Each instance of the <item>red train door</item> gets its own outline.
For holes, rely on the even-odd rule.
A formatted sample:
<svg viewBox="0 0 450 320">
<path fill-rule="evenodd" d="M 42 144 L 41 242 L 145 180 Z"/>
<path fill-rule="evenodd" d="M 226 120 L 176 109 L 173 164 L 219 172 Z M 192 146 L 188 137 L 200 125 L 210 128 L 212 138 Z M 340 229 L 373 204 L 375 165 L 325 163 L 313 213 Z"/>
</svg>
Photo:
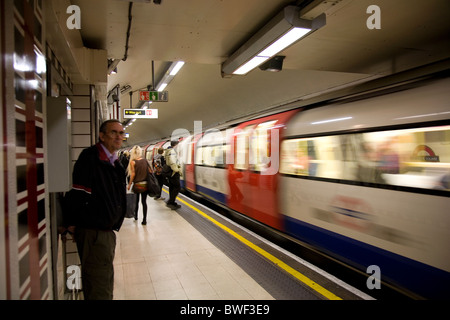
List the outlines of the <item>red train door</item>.
<svg viewBox="0 0 450 320">
<path fill-rule="evenodd" d="M 231 147 L 234 153 L 234 163 L 228 166 L 230 191 L 228 202 L 231 208 L 265 224 L 278 229 L 282 228 L 279 216 L 277 195 L 278 185 L 279 147 L 281 143 L 282 128 L 284 127 L 286 122 L 296 111 L 294 110 L 246 122 L 238 126 L 234 132 L 232 139 Z"/>
<path fill-rule="evenodd" d="M 195 170 L 195 149 L 198 141 L 201 137 L 203 133 L 200 133 L 193 137 L 192 138 L 190 142 L 188 144 L 188 154 L 187 161 L 185 165 L 185 178 L 186 188 L 191 191 L 196 192 Z"/>
</svg>

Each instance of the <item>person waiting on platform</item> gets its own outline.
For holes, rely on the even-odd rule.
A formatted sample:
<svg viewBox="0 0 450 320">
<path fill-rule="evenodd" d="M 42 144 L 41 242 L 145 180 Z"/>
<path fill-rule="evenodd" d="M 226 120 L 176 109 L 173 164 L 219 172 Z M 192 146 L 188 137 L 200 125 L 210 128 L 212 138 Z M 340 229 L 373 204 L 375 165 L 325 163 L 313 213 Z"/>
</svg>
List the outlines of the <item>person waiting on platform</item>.
<svg viewBox="0 0 450 320">
<path fill-rule="evenodd" d="M 142 148 L 138 146 L 134 146 L 131 151 L 129 165 L 128 163 L 127 173 L 129 177 L 128 188 L 129 191 L 133 183 L 133 187 L 132 191 L 137 195 L 136 199 L 135 220 L 138 220 L 139 199 L 140 197 L 143 209 L 143 216 L 142 225 L 146 225 L 147 211 L 147 197 L 148 193 L 147 182 L 147 175 L 149 171 L 149 167 L 148 163 L 146 159 L 142 158 Z"/>
<path fill-rule="evenodd" d="M 162 173 L 162 169 L 165 163 L 165 160 L 163 155 L 164 151 L 164 150 L 161 146 L 158 150 L 157 154 L 154 156 L 153 163 L 154 172 L 157 180 L 159 184 L 159 194 L 153 198 L 156 200 L 161 199 L 159 200 L 163 200 L 166 198 L 162 197 L 161 198 L 162 188 L 164 183 L 166 179 L 165 178 Z"/>
<path fill-rule="evenodd" d="M 166 206 L 173 210 L 180 208 L 181 206 L 175 202 L 177 196 L 181 188 L 180 184 L 180 180 L 181 168 L 179 162 L 177 153 L 174 148 L 178 143 L 178 141 L 172 140 L 171 142 L 171 146 L 166 150 L 165 157 L 166 164 L 170 166 L 172 170 L 171 177 L 170 175 L 168 179 L 169 193 L 169 199 Z"/>
<path fill-rule="evenodd" d="M 74 233 L 74 238 L 76 242 L 82 268 L 82 286 L 85 300 L 113 300 L 114 272 L 113 262 L 115 254 L 116 238 L 114 231 L 119 231 L 124 219 L 126 211 L 126 175 L 124 169 L 117 159 L 117 152 L 122 144 L 124 133 L 122 125 L 119 120 L 107 120 L 100 126 L 98 143 L 82 151 L 74 165 L 73 174 L 73 187 L 65 196 L 64 223 L 70 233 Z"/>
</svg>

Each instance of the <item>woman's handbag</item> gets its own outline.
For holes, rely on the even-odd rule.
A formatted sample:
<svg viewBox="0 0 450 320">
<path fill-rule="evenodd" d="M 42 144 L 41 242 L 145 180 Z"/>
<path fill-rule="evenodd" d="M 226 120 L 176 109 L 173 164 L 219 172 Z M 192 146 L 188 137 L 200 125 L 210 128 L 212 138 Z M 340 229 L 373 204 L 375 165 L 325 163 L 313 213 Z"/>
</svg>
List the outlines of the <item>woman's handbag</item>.
<svg viewBox="0 0 450 320">
<path fill-rule="evenodd" d="M 133 184 L 132 191 L 135 193 L 142 193 L 147 192 L 148 188 L 147 186 L 147 182 L 145 181 L 141 182 L 138 182 Z"/>
<path fill-rule="evenodd" d="M 159 184 L 154 174 L 155 173 L 149 172 L 147 175 L 147 192 L 150 197 L 154 197 L 159 195 L 160 189 Z"/>
<path fill-rule="evenodd" d="M 150 197 L 154 197 L 158 195 L 159 195 L 159 190 L 160 190 L 158 181 L 157 180 L 148 163 L 147 161 L 147 177 L 146 181 L 138 182 L 133 184 L 132 191 L 135 193 L 142 193 L 147 192 L 147 193 Z"/>
</svg>

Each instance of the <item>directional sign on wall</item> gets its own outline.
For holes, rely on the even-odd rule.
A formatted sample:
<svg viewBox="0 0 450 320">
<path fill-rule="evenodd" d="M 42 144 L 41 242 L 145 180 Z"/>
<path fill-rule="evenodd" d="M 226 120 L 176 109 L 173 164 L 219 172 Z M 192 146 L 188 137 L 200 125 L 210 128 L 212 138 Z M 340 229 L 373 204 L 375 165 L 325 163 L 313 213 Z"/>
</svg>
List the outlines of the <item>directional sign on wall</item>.
<svg viewBox="0 0 450 320">
<path fill-rule="evenodd" d="M 139 91 L 139 100 L 142 101 L 162 102 L 168 102 L 168 91 L 161 91 L 163 92 L 155 91 Z"/>
<path fill-rule="evenodd" d="M 158 109 L 124 109 L 124 114 L 123 118 L 126 119 L 157 119 L 158 117 Z"/>
</svg>

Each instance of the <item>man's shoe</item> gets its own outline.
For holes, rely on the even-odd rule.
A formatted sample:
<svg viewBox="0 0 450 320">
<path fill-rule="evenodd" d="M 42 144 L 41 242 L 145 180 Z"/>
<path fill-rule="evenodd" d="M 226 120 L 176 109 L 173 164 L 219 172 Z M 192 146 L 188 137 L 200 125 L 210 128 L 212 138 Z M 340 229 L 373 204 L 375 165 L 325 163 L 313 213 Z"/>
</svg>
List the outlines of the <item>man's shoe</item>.
<svg viewBox="0 0 450 320">
<path fill-rule="evenodd" d="M 175 203 L 173 204 L 167 204 L 166 206 L 172 210 L 177 210 L 175 209 L 181 208 L 181 205 Z"/>
</svg>

